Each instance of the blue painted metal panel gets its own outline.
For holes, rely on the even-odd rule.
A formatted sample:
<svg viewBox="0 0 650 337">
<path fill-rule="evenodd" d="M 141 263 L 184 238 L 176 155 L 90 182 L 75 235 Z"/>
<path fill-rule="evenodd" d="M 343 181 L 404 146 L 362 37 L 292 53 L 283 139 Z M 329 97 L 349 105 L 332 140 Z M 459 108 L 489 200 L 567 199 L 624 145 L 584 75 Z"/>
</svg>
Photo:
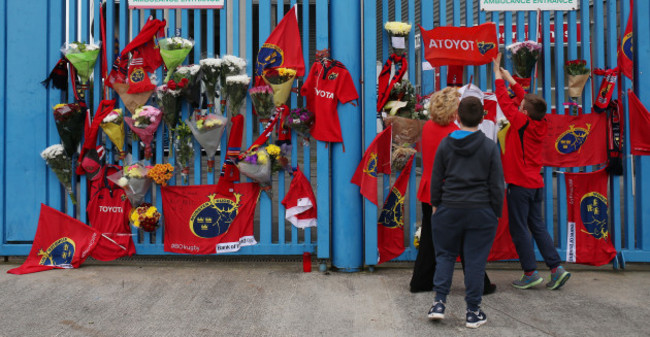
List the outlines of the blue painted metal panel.
<svg viewBox="0 0 650 337">
<path fill-rule="evenodd" d="M 328 259 L 331 255 L 331 213 L 330 209 L 331 205 L 330 182 L 329 174 L 330 172 L 330 150 L 325 142 L 317 141 L 317 165 L 316 169 L 317 175 L 318 215 L 317 239 L 318 249 L 317 255 L 319 259 Z M 329 41 L 329 9 L 327 0 L 316 0 L 316 49 L 319 50 L 326 48 L 330 48 Z"/>
<path fill-rule="evenodd" d="M 0 182 L 2 186 L 7 186 L 6 167 L 6 125 L 7 112 L 6 95 L 6 78 L 7 70 L 6 53 L 1 51 L 0 56 Z M 7 191 L 4 187 L 0 192 L 0 223 L 2 226 L 0 229 L 0 245 L 6 242 L 5 226 L 7 222 L 7 214 L 5 204 Z M 7 27 L 7 0 L 2 0 L 0 3 L 0 27 Z M 6 29 L 0 30 L 0 45 L 5 51 L 7 46 L 6 41 Z M 48 187 L 53 185 L 52 173 L 47 174 Z M 52 61 L 51 53 L 47 53 L 49 64 L 53 64 L 57 60 Z M 51 34 L 61 33 L 60 30 L 55 29 Z M 47 40 L 57 41 L 56 36 Z M 46 122 L 50 122 L 50 118 L 46 118 Z M 46 106 L 46 111 L 50 111 Z M 48 90 L 48 99 L 50 93 Z M 0 251 L 4 251 L 1 247 Z"/>
<path fill-rule="evenodd" d="M 45 68 L 42 73 L 44 78 L 46 76 L 62 55 L 59 49 L 64 42 L 65 26 L 63 20 L 57 20 L 51 19 L 64 17 L 65 9 L 65 5 L 63 1 L 54 2 L 50 1 L 48 4 L 48 32 L 46 62 Z M 45 112 L 47 125 L 47 145 L 55 144 L 60 142 L 60 138 L 55 124 L 52 112 L 52 107 L 63 101 L 63 94 L 60 90 L 50 87 L 47 91 L 47 103 L 43 108 Z M 63 202 L 61 191 L 61 186 L 53 170 L 47 169 L 47 184 L 45 185 L 47 190 L 47 204 L 57 209 L 62 210 Z M 0 170 L 4 169 L 2 162 L 4 155 L 0 155 Z M 5 60 L 0 60 L 0 65 L 6 66 Z M 0 101 L 5 102 L 4 97 L 0 97 Z M 4 20 L 4 15 L 0 15 L 0 19 Z M 4 127 L 0 127 L 0 132 L 4 131 Z M 3 112 L 8 111 L 5 105 Z M 1 90 L 0 93 L 4 94 L 5 90 Z M 6 27 L 3 23 L 0 27 Z M 3 139 L 3 145 L 7 143 Z M 0 176 L 5 177 L 3 172 Z M 4 182 L 2 186 L 7 186 Z M 1 45 L 6 46 L 3 42 Z M 0 205 L 4 205 L 3 201 Z"/>
<path fill-rule="evenodd" d="M 630 137 L 628 132 L 624 132 L 623 151 L 624 183 L 623 182 L 625 199 L 624 208 L 625 228 L 623 234 L 625 238 L 624 247 L 630 249 L 635 248 L 635 243 L 634 239 L 635 235 L 634 207 L 635 203 L 633 193 L 634 185 L 632 171 L 633 158 L 630 153 Z M 619 18 L 619 22 L 626 22 L 631 9 L 628 2 L 622 1 Z M 624 125 L 629 125 L 629 112 L 627 95 L 623 95 L 621 99 L 623 106 Z M 631 88 L 631 81 L 624 77 L 621 81 L 622 88 L 622 92 L 627 92 L 628 88 Z M 621 24 L 619 34 L 623 36 L 626 24 Z"/>
</svg>

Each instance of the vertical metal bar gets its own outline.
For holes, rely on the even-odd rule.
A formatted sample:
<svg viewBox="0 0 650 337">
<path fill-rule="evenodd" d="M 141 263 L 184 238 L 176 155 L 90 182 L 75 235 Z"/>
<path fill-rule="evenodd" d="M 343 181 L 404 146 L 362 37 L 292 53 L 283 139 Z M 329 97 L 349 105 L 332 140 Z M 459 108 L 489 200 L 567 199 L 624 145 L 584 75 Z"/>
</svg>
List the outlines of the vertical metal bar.
<svg viewBox="0 0 650 337">
<path fill-rule="evenodd" d="M 164 159 L 164 131 L 166 127 L 165 123 L 161 123 L 159 129 L 156 134 L 156 163 L 163 163 Z M 163 245 L 163 226 L 159 226 L 154 234 L 152 235 L 155 239 L 152 243 L 159 245 Z M 157 184 L 155 185 L 156 197 L 155 204 L 158 210 L 162 210 L 163 208 L 161 193 L 161 186 Z M 161 20 L 164 18 L 164 14 L 163 10 L 156 10 L 155 13 L 156 18 Z M 162 80 L 162 69 L 158 68 L 155 72 L 157 78 Z M 167 145 L 171 147 L 171 144 Z"/>
<path fill-rule="evenodd" d="M 384 25 L 388 22 L 389 18 L 389 4 L 388 0 L 382 0 L 382 26 L 381 24 L 382 30 L 382 35 L 381 33 L 382 39 L 382 60 L 387 60 L 389 56 L 389 43 L 387 34 L 384 33 L 383 30 Z"/>
<path fill-rule="evenodd" d="M 395 2 L 395 9 L 394 7 L 395 14 L 394 12 L 395 17 L 395 21 L 402 21 L 402 1 L 400 0 L 394 0 Z"/>
<path fill-rule="evenodd" d="M 490 64 L 486 64 L 488 65 L 482 65 L 477 67 L 478 69 L 478 85 L 484 93 L 487 89 L 487 66 L 491 65 Z M 478 25 L 482 24 L 486 22 L 486 14 L 483 10 L 482 12 L 479 8 L 478 13 Z M 497 31 L 498 33 L 498 29 L 497 27 Z"/>
<path fill-rule="evenodd" d="M 503 12 L 504 16 L 504 24 L 503 22 L 504 30 L 504 46 L 506 47 L 513 43 L 512 39 L 513 35 L 512 28 L 513 28 L 512 17 L 512 12 L 508 11 Z M 510 57 L 505 57 L 504 58 L 504 68 L 512 72 L 512 61 Z M 507 55 L 507 51 L 506 54 L 505 56 Z"/>
<path fill-rule="evenodd" d="M 247 75 L 252 78 L 255 72 L 256 63 L 253 59 L 254 52 L 253 47 L 253 0 L 246 0 L 246 54 L 245 56 L 247 64 Z M 247 100 L 246 104 L 245 123 L 246 137 L 245 135 L 246 144 L 250 145 L 253 141 L 252 126 L 252 118 L 253 120 L 251 104 L 250 100 Z M 222 148 L 227 141 L 222 139 Z"/>
<path fill-rule="evenodd" d="M 277 205 L 277 219 L 278 241 L 281 245 L 285 243 L 286 231 L 286 223 L 284 218 L 285 214 L 284 206 L 282 205 L 281 200 L 283 200 L 285 195 L 285 175 L 284 170 L 278 171 L 278 198 L 276 199 Z M 284 16 L 284 0 L 277 0 L 277 21 L 276 26 Z M 292 93 L 291 96 L 296 97 Z M 297 237 L 297 229 L 295 232 Z M 294 232 L 293 228 L 291 232 Z M 292 228 L 295 226 L 291 226 Z"/>
<path fill-rule="evenodd" d="M 557 10 L 554 17 L 555 29 L 555 75 L 556 81 L 555 90 L 556 104 L 556 114 L 564 114 L 564 92 L 565 88 L 564 81 L 564 70 L 563 66 L 565 58 L 563 47 L 558 47 L 564 45 L 563 34 L 563 12 Z M 567 238 L 561 235 L 566 234 L 566 226 L 563 225 L 567 223 L 566 200 L 566 188 L 564 180 L 564 176 L 558 176 L 557 183 L 557 201 L 556 205 L 557 209 L 558 239 L 555 244 L 562 247 Z M 549 233 L 553 233 L 552 229 L 549 229 Z"/>
<path fill-rule="evenodd" d="M 140 21 L 139 16 L 140 9 L 135 9 L 133 10 L 129 10 L 131 19 L 131 31 L 133 32 L 133 36 L 137 36 L 137 35 L 140 30 Z M 136 162 L 140 159 L 139 155 L 140 151 L 140 140 L 136 139 L 135 135 L 132 130 L 131 133 L 134 137 L 132 137 L 132 152 L 131 150 L 132 158 L 132 162 Z M 125 7 L 129 5 L 125 3 Z"/>
<path fill-rule="evenodd" d="M 232 31 L 231 35 L 233 42 L 233 54 L 239 56 L 240 54 L 240 4 L 239 0 L 233 0 L 232 3 L 232 13 L 233 23 L 228 27 L 232 27 Z"/>
<path fill-rule="evenodd" d="M 417 216 L 418 202 L 417 198 L 416 165 L 412 165 L 409 180 L 408 194 L 409 196 L 408 211 L 409 226 L 408 227 L 409 231 L 404 233 L 405 237 L 409 238 L 409 243 L 412 243 L 415 235 Z M 414 32 L 409 37 L 410 41 L 409 46 L 409 71 L 411 80 L 415 87 L 417 79 L 416 76 L 415 50 L 414 48 L 415 44 L 414 35 L 417 28 L 413 24 Z M 415 0 L 408 0 L 408 16 L 409 14 L 408 22 L 415 23 Z M 406 253 L 410 252 L 414 259 L 417 254 L 415 249 L 407 249 Z"/>
<path fill-rule="evenodd" d="M 219 43 L 220 41 L 219 49 L 219 53 L 222 57 L 228 53 L 227 47 L 229 27 L 227 17 L 227 10 L 228 4 L 226 1 L 223 8 L 219 10 Z M 228 134 L 228 129 L 222 134 L 219 157 L 219 171 L 226 159 L 226 153 L 223 149 L 227 148 Z M 250 102 L 247 100 L 246 104 L 247 110 L 246 119 L 250 111 Z M 252 128 L 246 128 L 247 135 L 249 132 L 252 140 Z M 253 67 L 252 63 L 247 63 L 247 68 Z M 221 90 L 221 100 L 223 100 L 223 90 Z M 250 31 L 252 35 L 252 21 L 251 24 L 251 29 Z M 252 15 L 252 4 L 251 6 L 251 17 Z M 225 84 L 221 84 L 222 88 Z M 248 144 L 249 144 L 253 141 L 251 140 Z M 252 37 L 250 41 L 252 42 Z"/>
<path fill-rule="evenodd" d="M 635 202 L 633 193 L 634 189 L 633 172 L 633 163 L 630 148 L 630 139 L 629 132 L 623 132 L 623 154 L 624 182 L 623 186 L 624 190 L 624 207 L 625 229 L 624 235 L 625 237 L 624 247 L 631 250 L 635 248 L 635 217 L 634 208 Z M 622 1 L 621 3 L 619 20 L 620 24 L 620 36 L 623 36 L 625 31 L 628 17 L 631 9 L 627 1 Z M 624 120 L 623 125 L 629 125 L 629 110 L 627 93 L 620 98 L 623 104 L 623 116 Z M 631 81 L 625 77 L 621 78 L 622 92 L 626 93 L 627 89 L 631 87 Z M 594 82 L 596 85 L 598 82 Z"/>
<path fill-rule="evenodd" d="M 264 244 L 270 244 L 272 240 L 272 201 L 270 197 L 267 193 L 262 193 L 260 197 L 260 208 L 259 206 L 260 214 L 260 241 Z M 259 44 L 261 47 L 271 33 L 271 1 L 264 1 L 259 4 Z"/>
<path fill-rule="evenodd" d="M 215 31 L 214 12 L 213 8 L 206 10 L 206 58 L 215 58 Z"/>
<path fill-rule="evenodd" d="M 330 181 L 329 177 L 330 167 L 330 153 L 326 142 L 317 141 L 317 197 L 318 211 L 317 244 L 318 248 L 317 257 L 320 259 L 327 259 L 331 257 L 330 244 L 331 240 L 330 195 Z M 327 0 L 316 0 L 316 49 L 320 50 L 325 48 L 329 48 L 329 9 Z"/>
<path fill-rule="evenodd" d="M 579 33 L 581 42 L 580 43 L 580 58 L 587 61 L 587 69 L 592 65 L 590 44 L 591 38 L 590 34 L 591 28 L 590 7 L 589 0 L 582 0 L 580 8 L 580 31 Z M 591 87 L 592 79 L 590 78 L 585 85 L 585 89 L 583 92 L 583 111 L 590 112 L 592 103 Z M 614 39 L 608 41 L 614 41 L 617 39 L 614 36 Z M 616 35 L 616 30 L 614 27 L 613 31 Z M 615 3 L 615 1 L 607 0 L 610 1 Z M 612 11 L 615 14 L 616 10 Z M 615 20 L 615 16 L 614 16 L 613 20 Z"/>
<path fill-rule="evenodd" d="M 466 27 L 470 27 L 474 26 L 473 7 L 473 0 L 466 0 L 465 3 L 465 25 Z M 466 79 L 468 79 L 464 82 L 468 83 L 470 78 L 474 73 L 475 67 L 473 66 L 467 66 L 465 67 Z M 475 83 L 479 79 L 472 79 Z M 460 8 L 457 9 L 460 11 Z"/>
<path fill-rule="evenodd" d="M 302 37 L 303 55 L 306 65 L 306 74 L 309 74 L 310 68 L 309 44 L 310 42 L 309 36 L 310 32 L 310 18 L 309 11 L 310 5 L 309 1 L 302 1 L 302 29 L 303 34 Z M 303 165 L 301 169 L 308 180 L 311 180 L 311 148 L 310 143 L 306 142 L 302 145 L 303 151 L 302 155 L 303 159 Z M 292 154 L 292 157 L 295 153 L 295 162 L 293 157 L 292 161 L 294 167 L 297 166 L 297 153 L 298 143 L 303 141 L 301 139 L 299 142 L 294 132 L 292 138 L 292 143 L 295 149 Z M 304 232 L 304 240 L 305 244 L 311 243 L 312 228 L 306 228 Z M 296 1 L 292 0 L 292 6 Z"/>
<path fill-rule="evenodd" d="M 376 23 L 377 11 L 374 1 L 363 0 L 363 25 L 364 29 L 363 44 L 364 71 L 363 78 L 363 110 L 364 150 L 370 144 L 377 134 L 377 126 L 376 109 L 373 103 L 377 101 L 376 80 L 377 75 L 376 62 L 377 49 L 376 32 L 377 27 Z M 363 199 L 364 211 L 364 225 L 365 233 L 364 237 L 365 261 L 365 265 L 376 265 L 378 260 L 377 239 L 377 206 L 365 198 Z"/>
<path fill-rule="evenodd" d="M 168 14 L 167 27 L 167 37 L 173 37 L 177 26 L 176 21 L 176 10 L 169 10 Z M 175 167 L 175 157 L 175 153 L 174 148 L 173 139 L 171 139 L 168 144 L 169 148 L 169 155 L 167 159 L 168 163 Z M 169 181 L 169 185 L 176 185 L 176 178 L 177 174 L 174 174 Z M 185 120 L 181 114 L 181 120 L 183 121 Z M 169 132 L 171 136 L 171 131 L 169 131 Z"/>
<path fill-rule="evenodd" d="M 198 65 L 200 61 L 202 50 L 201 10 L 195 9 L 193 12 L 193 31 L 194 45 L 193 49 L 194 53 L 193 64 Z M 198 141 L 195 139 L 193 140 L 195 153 L 194 158 L 194 185 L 200 185 L 202 180 L 202 148 Z"/>
<path fill-rule="evenodd" d="M 447 1 L 438 1 L 439 9 L 439 27 L 446 26 L 447 24 Z M 447 68 L 447 66 L 439 67 L 439 73 L 440 77 L 436 79 L 440 83 L 436 87 L 442 89 L 446 87 Z"/>
<path fill-rule="evenodd" d="M 434 29 L 433 16 L 434 10 L 433 1 L 421 1 L 421 26 L 426 30 Z M 422 81 L 421 86 L 423 95 L 431 93 L 434 91 L 435 85 L 434 80 L 435 72 L 431 70 L 422 70 Z M 422 45 L 420 49 L 422 63 L 424 63 L 425 59 L 424 55 L 425 47 Z M 368 19 L 368 15 L 364 13 L 364 20 Z M 419 28 L 414 28 L 415 32 L 420 33 Z M 373 60 L 366 60 L 364 64 L 368 65 L 368 62 Z M 422 67 L 423 64 L 418 64 L 417 67 Z M 363 50 L 367 53 L 367 48 Z M 367 36 L 363 38 L 367 40 Z"/>
<path fill-rule="evenodd" d="M 0 224 L 2 224 L 2 228 L 0 228 L 0 247 L 6 243 L 5 233 L 7 221 L 7 213 L 5 210 L 7 178 L 6 171 L 6 159 L 7 143 L 6 126 L 7 104 L 6 98 L 7 82 L 7 59 L 6 50 L 7 43 L 6 38 L 7 30 L 3 28 L 0 32 L 0 46 L 3 46 L 5 50 L 0 53 L 0 107 L 2 112 L 0 114 L 0 182 L 3 188 L 0 192 Z M 47 12 L 52 14 L 47 17 L 48 46 L 46 57 L 48 67 L 53 67 L 59 59 L 60 52 L 53 53 L 56 47 L 62 43 L 62 31 L 56 25 L 57 20 L 52 20 L 53 15 L 59 14 L 57 18 L 63 17 L 62 9 L 63 5 L 59 0 L 59 6 L 48 1 Z M 45 202 L 55 208 L 59 208 L 60 201 L 56 200 L 58 194 L 60 197 L 60 187 L 55 175 L 52 170 L 46 169 L 44 162 L 40 168 L 40 172 L 46 173 L 47 191 Z M 44 110 L 47 111 L 46 125 L 48 125 L 47 132 L 48 133 L 46 146 L 53 144 L 58 140 L 52 138 L 52 133 L 56 134 L 56 128 L 53 128 L 52 113 L 51 107 L 56 104 L 56 94 L 54 94 L 53 89 L 47 89 L 47 105 Z M 0 27 L 7 27 L 7 1 L 0 1 Z M 47 67 L 45 71 L 49 72 L 52 69 Z"/>
<path fill-rule="evenodd" d="M 542 94 L 547 104 L 547 106 L 552 104 L 552 78 L 551 73 L 552 69 L 551 56 L 551 38 L 550 17 L 551 15 L 549 11 L 544 11 L 541 18 L 542 26 L 542 62 L 544 63 L 543 70 Z M 544 179 L 545 183 L 544 192 L 545 197 L 544 208 L 544 216 L 546 227 L 549 233 L 553 233 L 554 227 L 554 206 L 552 201 L 553 199 L 553 169 L 549 167 L 544 167 Z M 557 179 L 562 179 L 562 177 L 558 175 Z"/>
</svg>

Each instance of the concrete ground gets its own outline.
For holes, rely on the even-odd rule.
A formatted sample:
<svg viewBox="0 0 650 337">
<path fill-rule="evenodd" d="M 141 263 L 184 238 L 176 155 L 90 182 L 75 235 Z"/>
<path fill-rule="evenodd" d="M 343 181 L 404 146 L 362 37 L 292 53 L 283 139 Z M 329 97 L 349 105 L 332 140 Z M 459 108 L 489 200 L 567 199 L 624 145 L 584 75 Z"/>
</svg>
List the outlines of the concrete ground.
<svg viewBox="0 0 650 337">
<path fill-rule="evenodd" d="M 569 282 L 559 291 L 547 291 L 543 286 L 523 291 L 508 286 L 511 280 L 520 276 L 517 263 L 490 263 L 488 273 L 498 287 L 496 293 L 485 297 L 482 306 L 488 317 L 488 322 L 477 330 L 465 328 L 462 271 L 456 270 L 447 309 L 447 318 L 441 322 L 431 322 L 426 317 L 434 293 L 411 294 L 408 290 L 412 263 L 386 263 L 373 272 L 345 273 L 333 272 L 319 273 L 315 264 L 312 273 L 303 273 L 301 261 L 267 259 L 222 261 L 207 259 L 140 258 L 110 262 L 87 261 L 80 269 L 48 271 L 19 276 L 5 273 L 21 264 L 25 257 L 11 257 L 8 262 L 0 262 L 0 336 L 344 336 L 647 336 L 648 306 L 650 302 L 650 264 L 628 264 L 626 271 L 613 271 L 609 265 L 597 268 L 571 265 L 566 268 L 574 274 Z"/>
</svg>

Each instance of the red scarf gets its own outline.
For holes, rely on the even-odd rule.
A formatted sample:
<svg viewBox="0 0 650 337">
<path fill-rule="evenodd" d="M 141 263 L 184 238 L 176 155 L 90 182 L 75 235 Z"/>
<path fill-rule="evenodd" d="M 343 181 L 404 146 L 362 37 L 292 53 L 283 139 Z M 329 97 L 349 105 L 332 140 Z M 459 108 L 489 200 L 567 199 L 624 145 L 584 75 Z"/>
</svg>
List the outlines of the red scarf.
<svg viewBox="0 0 650 337">
<path fill-rule="evenodd" d="M 395 84 L 401 80 L 408 68 L 407 63 L 407 58 L 403 56 L 392 54 L 385 63 L 378 78 L 378 92 L 377 111 L 381 112 L 384 106 L 389 99 L 390 93 Z M 390 79 L 391 67 L 394 63 L 395 65 L 396 71 L 392 79 Z"/>
</svg>

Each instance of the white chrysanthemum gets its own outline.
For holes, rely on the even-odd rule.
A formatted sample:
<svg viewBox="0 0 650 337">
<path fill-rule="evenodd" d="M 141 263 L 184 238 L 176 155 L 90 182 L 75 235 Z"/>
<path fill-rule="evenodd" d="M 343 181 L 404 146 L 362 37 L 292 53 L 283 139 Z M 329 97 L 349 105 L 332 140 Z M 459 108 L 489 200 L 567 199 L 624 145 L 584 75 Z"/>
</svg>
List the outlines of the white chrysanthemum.
<svg viewBox="0 0 650 337">
<path fill-rule="evenodd" d="M 55 158 L 63 154 L 64 153 L 64 149 L 62 145 L 60 144 L 55 144 L 48 147 L 44 150 L 40 154 L 43 159 L 46 160 Z"/>
<path fill-rule="evenodd" d="M 208 59 L 204 59 L 200 60 L 199 64 L 202 66 L 219 67 L 222 65 L 223 60 L 218 58 L 206 58 Z"/>
<path fill-rule="evenodd" d="M 125 177 L 121 177 L 117 182 L 118 186 L 123 187 L 127 186 L 128 183 L 128 179 Z"/>
<path fill-rule="evenodd" d="M 189 67 L 190 74 L 193 75 L 194 75 L 199 72 L 200 68 L 201 68 L 200 65 L 198 65 L 194 64 Z"/>
<path fill-rule="evenodd" d="M 245 59 L 232 55 L 225 55 L 222 59 L 223 63 L 230 67 L 236 67 L 242 70 L 246 67 L 246 63 Z"/>
<path fill-rule="evenodd" d="M 226 78 L 226 83 L 229 84 L 236 83 L 240 83 L 246 85 L 248 85 L 250 82 L 250 77 L 246 75 L 237 75 L 233 76 L 230 76 Z"/>
</svg>

